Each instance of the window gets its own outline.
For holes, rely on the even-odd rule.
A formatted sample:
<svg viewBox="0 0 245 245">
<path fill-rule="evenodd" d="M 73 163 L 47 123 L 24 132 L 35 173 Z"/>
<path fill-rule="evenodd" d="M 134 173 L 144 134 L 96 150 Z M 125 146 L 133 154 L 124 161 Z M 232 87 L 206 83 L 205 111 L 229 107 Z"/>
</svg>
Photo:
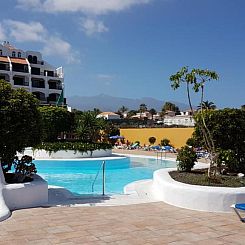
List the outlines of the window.
<svg viewBox="0 0 245 245">
<path fill-rule="evenodd" d="M 0 50 L 0 55 L 2 55 L 2 50 Z"/>
<path fill-rule="evenodd" d="M 18 52 L 18 57 L 21 58 L 21 52 Z"/>
<path fill-rule="evenodd" d="M 33 59 L 33 63 L 36 64 L 37 64 L 37 56 L 33 56 L 32 59 Z"/>
<path fill-rule="evenodd" d="M 14 50 L 12 53 L 12 57 L 16 57 L 16 52 Z"/>
<path fill-rule="evenodd" d="M 32 62 L 32 56 L 30 55 L 28 55 L 28 60 L 31 64 Z"/>
</svg>

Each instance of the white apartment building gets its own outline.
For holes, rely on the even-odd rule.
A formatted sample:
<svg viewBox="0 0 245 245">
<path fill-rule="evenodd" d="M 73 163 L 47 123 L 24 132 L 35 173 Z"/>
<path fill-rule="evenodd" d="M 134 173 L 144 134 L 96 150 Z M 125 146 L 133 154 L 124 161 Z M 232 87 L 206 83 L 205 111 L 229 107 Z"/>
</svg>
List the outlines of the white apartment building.
<svg viewBox="0 0 245 245">
<path fill-rule="evenodd" d="M 0 79 L 3 79 L 11 84 L 13 88 L 24 88 L 28 91 L 32 93 L 40 100 L 40 104 L 55 104 L 60 96 L 64 88 L 64 76 L 62 67 L 56 68 L 44 61 L 40 52 L 32 51 L 24 51 L 16 48 L 12 46 L 9 42 L 5 41 L 0 46 Z M 65 99 L 62 104 L 66 104 Z"/>
<path fill-rule="evenodd" d="M 195 122 L 192 116 L 182 115 L 178 115 L 174 116 L 165 116 L 163 122 L 164 124 L 169 126 L 174 125 L 193 127 L 194 127 L 195 123 Z"/>
<path fill-rule="evenodd" d="M 103 118 L 107 120 L 111 120 L 120 119 L 120 115 L 113 112 L 103 112 L 99 114 L 95 117 L 99 118 Z"/>
</svg>

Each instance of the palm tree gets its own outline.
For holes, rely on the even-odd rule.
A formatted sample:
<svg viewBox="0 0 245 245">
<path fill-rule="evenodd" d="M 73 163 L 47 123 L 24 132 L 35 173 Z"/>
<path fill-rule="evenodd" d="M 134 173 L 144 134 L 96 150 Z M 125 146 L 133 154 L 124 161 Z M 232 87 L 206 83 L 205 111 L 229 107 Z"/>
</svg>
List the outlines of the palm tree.
<svg viewBox="0 0 245 245">
<path fill-rule="evenodd" d="M 128 108 L 123 105 L 123 106 L 118 109 L 118 114 L 119 114 L 123 117 L 124 117 L 124 113 L 128 111 Z"/>
<path fill-rule="evenodd" d="M 146 104 L 142 103 L 141 105 L 140 103 L 139 113 L 140 111 L 140 119 L 142 115 L 142 113 L 143 113 L 147 111 L 147 108 Z"/>
<path fill-rule="evenodd" d="M 127 118 L 129 118 L 137 114 L 137 111 L 135 110 L 130 110 L 127 114 Z"/>
<path fill-rule="evenodd" d="M 150 113 L 152 117 L 152 121 L 153 120 L 153 116 L 157 114 L 156 110 L 153 108 L 149 110 Z"/>
<path fill-rule="evenodd" d="M 179 112 L 179 107 L 177 106 L 173 103 L 169 102 L 165 102 L 165 104 L 163 106 L 162 110 L 166 111 L 170 111 Z"/>
<path fill-rule="evenodd" d="M 91 111 L 86 111 L 78 117 L 77 128 L 77 133 L 79 137 L 79 139 L 83 142 L 96 142 L 99 140 L 101 140 L 101 130 L 105 129 L 107 123 L 104 118 L 99 118 L 95 117 L 97 116 L 95 112 Z"/>
<path fill-rule="evenodd" d="M 204 101 L 201 103 L 200 104 L 198 107 L 198 109 L 202 109 L 201 108 L 206 110 L 215 109 L 216 109 L 216 105 L 212 102 L 210 102 L 207 100 L 208 101 Z"/>
</svg>

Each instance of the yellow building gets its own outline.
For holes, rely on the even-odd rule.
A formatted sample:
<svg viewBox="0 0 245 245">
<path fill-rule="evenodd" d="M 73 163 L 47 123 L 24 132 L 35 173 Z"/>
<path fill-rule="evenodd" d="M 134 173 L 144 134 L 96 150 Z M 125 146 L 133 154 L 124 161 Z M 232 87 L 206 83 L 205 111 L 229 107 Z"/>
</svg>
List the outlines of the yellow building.
<svg viewBox="0 0 245 245">
<path fill-rule="evenodd" d="M 134 143 L 135 141 L 139 141 L 141 146 L 142 145 L 149 145 L 149 138 L 151 137 L 155 137 L 156 139 L 155 145 L 156 145 L 160 144 L 162 139 L 166 138 L 170 140 L 170 144 L 174 146 L 175 148 L 179 148 L 185 145 L 186 144 L 186 140 L 191 137 L 194 130 L 194 128 L 131 128 L 129 129 L 120 129 L 120 135 L 125 137 L 125 141 L 130 141 L 128 142 Z"/>
</svg>

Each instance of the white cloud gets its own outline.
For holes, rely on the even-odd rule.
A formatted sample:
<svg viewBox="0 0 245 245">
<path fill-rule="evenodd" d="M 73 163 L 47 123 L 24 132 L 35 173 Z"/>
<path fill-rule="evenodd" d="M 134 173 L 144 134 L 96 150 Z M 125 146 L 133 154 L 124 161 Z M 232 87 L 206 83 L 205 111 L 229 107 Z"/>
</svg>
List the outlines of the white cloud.
<svg viewBox="0 0 245 245">
<path fill-rule="evenodd" d="M 72 46 L 67 42 L 63 40 L 58 36 L 53 34 L 50 34 L 46 28 L 39 22 L 24 22 L 12 20 L 5 20 L 1 23 L 0 21 L 0 40 L 1 38 L 1 32 L 4 39 L 11 39 L 17 42 L 35 42 L 43 45 L 42 51 L 44 55 L 53 56 L 57 56 L 65 60 L 69 63 L 75 63 L 79 62 L 78 56 L 76 52 L 72 50 Z M 9 35 L 5 35 L 6 32 Z"/>
<path fill-rule="evenodd" d="M 65 57 L 66 61 L 69 63 L 78 63 L 80 62 L 78 58 L 77 59 L 78 54 L 74 51 L 72 49 L 71 45 L 67 42 L 58 37 L 54 36 L 52 36 L 45 40 L 45 45 L 42 51 L 43 54 L 48 56 L 52 56 Z"/>
<path fill-rule="evenodd" d="M 18 21 L 10 20 L 6 20 L 2 23 L 4 23 L 4 26 L 6 26 L 9 32 L 9 36 L 12 38 L 13 38 L 18 42 L 24 42 L 29 41 L 38 42 L 42 42 L 47 33 L 47 32 L 40 22 L 31 22 L 27 23 Z"/>
<path fill-rule="evenodd" d="M 18 4 L 17 6 L 24 9 L 32 9 L 38 11 L 42 11 L 51 13 L 58 12 L 79 12 L 96 15 L 105 14 L 109 12 L 116 12 L 124 10 L 129 8 L 135 5 L 146 4 L 153 0 L 68 0 L 17 0 Z"/>
<path fill-rule="evenodd" d="M 85 35 L 91 36 L 97 33 L 99 33 L 108 32 L 109 30 L 104 24 L 102 21 L 100 21 L 88 18 L 89 19 L 82 19 L 81 24 L 80 22 L 81 29 L 87 34 Z"/>
<path fill-rule="evenodd" d="M 96 78 L 97 76 L 97 79 L 102 80 L 110 81 L 114 79 L 115 77 L 115 75 L 107 74 L 97 74 Z"/>
<path fill-rule="evenodd" d="M 0 22 L 0 41 L 2 41 L 6 40 L 6 37 L 5 30 L 2 24 Z"/>
<path fill-rule="evenodd" d="M 96 76 L 97 80 L 101 81 L 101 83 L 102 81 L 104 85 L 109 86 L 110 86 L 112 81 L 116 78 L 116 76 L 111 74 L 97 74 Z"/>
</svg>

